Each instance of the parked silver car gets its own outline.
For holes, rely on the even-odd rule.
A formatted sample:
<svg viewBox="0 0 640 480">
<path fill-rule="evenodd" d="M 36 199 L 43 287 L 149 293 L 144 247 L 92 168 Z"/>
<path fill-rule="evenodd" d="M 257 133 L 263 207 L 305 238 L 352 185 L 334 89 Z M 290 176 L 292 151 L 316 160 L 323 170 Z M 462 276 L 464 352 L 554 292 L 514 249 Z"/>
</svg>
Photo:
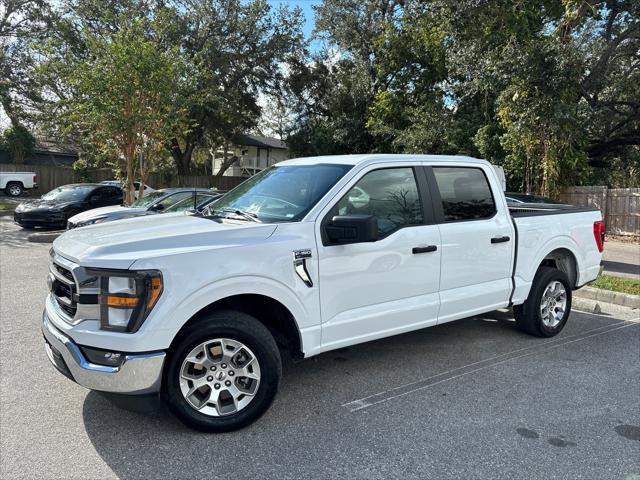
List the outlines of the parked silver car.
<svg viewBox="0 0 640 480">
<path fill-rule="evenodd" d="M 177 203 L 195 196 L 197 206 L 197 195 L 204 193 L 212 194 L 211 190 L 199 188 L 200 189 L 188 188 L 169 188 L 154 191 L 135 201 L 129 207 L 119 206 L 114 206 L 95 209 L 83 212 L 70 218 L 67 224 L 67 229 L 79 227 L 121 219 L 160 213 L 164 212 Z"/>
</svg>

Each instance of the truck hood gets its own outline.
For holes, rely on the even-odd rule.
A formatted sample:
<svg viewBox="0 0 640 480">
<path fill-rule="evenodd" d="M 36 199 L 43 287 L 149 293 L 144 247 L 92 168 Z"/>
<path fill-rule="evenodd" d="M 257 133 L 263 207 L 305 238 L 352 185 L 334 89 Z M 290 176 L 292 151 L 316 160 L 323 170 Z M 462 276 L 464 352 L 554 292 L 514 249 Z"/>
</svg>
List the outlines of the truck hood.
<svg viewBox="0 0 640 480">
<path fill-rule="evenodd" d="M 211 219 L 184 213 L 175 213 L 131 218 L 111 223 L 104 223 L 71 230 L 66 232 L 54 241 L 53 246 L 56 252 L 80 265 L 98 268 L 108 268 L 127 269 L 137 260 L 177 254 L 201 250 L 226 248 L 264 241 L 275 231 L 277 225 L 256 223 L 244 221 L 220 223 Z"/>
<path fill-rule="evenodd" d="M 145 213 L 147 209 L 141 208 L 131 208 L 117 205 L 115 206 L 109 206 L 97 208 L 85 211 L 71 217 L 69 221 L 75 224 L 82 223 L 88 220 L 105 217 L 110 219 L 127 218 L 125 217 L 140 215 Z"/>
</svg>

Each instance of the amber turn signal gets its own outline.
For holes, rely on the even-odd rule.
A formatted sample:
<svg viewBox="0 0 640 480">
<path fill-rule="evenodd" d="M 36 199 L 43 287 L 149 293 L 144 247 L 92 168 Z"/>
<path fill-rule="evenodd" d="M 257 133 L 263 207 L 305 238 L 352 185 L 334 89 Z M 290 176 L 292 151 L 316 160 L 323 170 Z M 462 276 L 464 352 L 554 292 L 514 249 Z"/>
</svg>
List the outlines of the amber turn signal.
<svg viewBox="0 0 640 480">
<path fill-rule="evenodd" d="M 151 282 L 150 289 L 147 302 L 147 311 L 151 310 L 157 301 L 159 297 L 162 292 L 162 282 L 161 277 L 152 277 Z"/>
<path fill-rule="evenodd" d="M 113 295 L 108 295 L 106 298 L 106 302 L 107 306 L 114 308 L 129 308 L 131 309 L 136 307 L 138 303 L 138 298 L 134 297 Z"/>
</svg>

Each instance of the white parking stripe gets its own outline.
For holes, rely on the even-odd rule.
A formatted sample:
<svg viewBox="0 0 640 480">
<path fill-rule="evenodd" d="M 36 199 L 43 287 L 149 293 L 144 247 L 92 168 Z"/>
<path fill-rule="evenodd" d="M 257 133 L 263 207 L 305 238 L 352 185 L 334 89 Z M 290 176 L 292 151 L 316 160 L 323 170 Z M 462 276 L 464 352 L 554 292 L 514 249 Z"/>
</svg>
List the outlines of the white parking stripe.
<svg viewBox="0 0 640 480">
<path fill-rule="evenodd" d="M 614 324 L 596 328 L 574 335 L 545 342 L 540 349 L 540 345 L 519 349 L 466 365 L 430 377 L 405 384 L 346 403 L 341 406 L 353 412 L 366 408 L 428 388 L 432 386 L 505 363 L 509 361 L 537 354 L 546 350 L 573 343 L 629 327 L 638 325 L 637 323 L 619 322 Z M 487 364 L 471 370 L 454 375 L 451 374 L 482 363 Z M 399 393 L 392 393 L 418 384 L 423 384 L 409 390 Z M 536 348 L 531 352 L 514 356 L 508 355 Z M 592 333 L 604 328 L 607 330 L 597 333 Z M 510 357 L 497 361 L 492 361 L 506 356 Z M 447 376 L 439 380 L 435 380 L 442 376 Z"/>
</svg>

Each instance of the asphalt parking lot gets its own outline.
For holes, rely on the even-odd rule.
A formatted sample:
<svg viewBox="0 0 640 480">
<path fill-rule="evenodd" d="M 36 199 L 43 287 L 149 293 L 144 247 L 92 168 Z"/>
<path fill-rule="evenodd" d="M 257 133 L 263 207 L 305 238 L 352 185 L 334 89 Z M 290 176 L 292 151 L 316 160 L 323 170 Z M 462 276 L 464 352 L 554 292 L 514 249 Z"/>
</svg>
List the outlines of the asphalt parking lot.
<svg viewBox="0 0 640 480">
<path fill-rule="evenodd" d="M 518 332 L 508 313 L 498 312 L 329 353 L 297 363 L 287 363 L 280 391 L 272 408 L 257 423 L 241 431 L 220 435 L 207 435 L 188 430 L 166 413 L 137 413 L 119 409 L 102 396 L 79 387 L 56 372 L 45 356 L 39 324 L 46 291 L 45 277 L 49 245 L 26 243 L 26 235 L 6 217 L 0 219 L 0 478 L 7 478 L 380 478 L 529 478 L 640 479 L 640 324 L 634 311 L 612 316 L 574 312 L 564 332 L 552 339 L 537 339 Z"/>
</svg>

